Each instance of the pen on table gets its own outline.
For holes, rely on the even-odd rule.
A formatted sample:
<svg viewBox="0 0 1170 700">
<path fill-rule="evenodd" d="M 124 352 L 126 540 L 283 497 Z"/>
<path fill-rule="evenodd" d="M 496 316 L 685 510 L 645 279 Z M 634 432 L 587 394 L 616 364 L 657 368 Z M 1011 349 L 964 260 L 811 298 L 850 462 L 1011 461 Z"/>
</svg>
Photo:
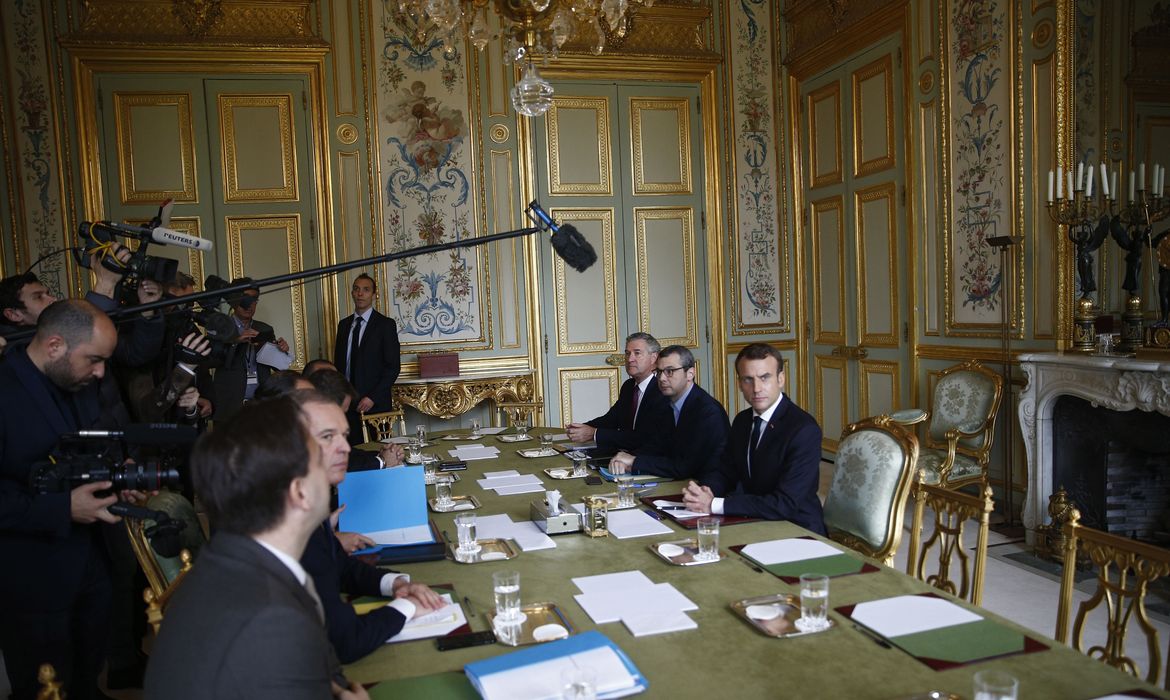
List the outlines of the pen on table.
<svg viewBox="0 0 1170 700">
<path fill-rule="evenodd" d="M 892 648 L 890 642 L 873 632 L 857 624 L 853 624 L 853 628 L 870 639 L 875 643 L 887 649 Z"/>
<path fill-rule="evenodd" d="M 646 511 L 649 516 L 657 520 L 662 521 L 662 515 L 652 510 Z"/>
<path fill-rule="evenodd" d="M 683 505 L 671 505 L 669 506 L 658 506 L 658 509 L 663 510 L 687 510 L 687 507 Z"/>
<path fill-rule="evenodd" d="M 464 595 L 463 600 L 467 610 L 468 615 L 474 617 L 475 613 L 473 611 L 473 607 L 468 597 Z"/>
<path fill-rule="evenodd" d="M 451 541 L 448 533 L 446 530 L 442 530 L 442 535 L 444 542 L 449 543 Z"/>
<path fill-rule="evenodd" d="M 764 571 L 762 568 L 756 565 L 747 559 L 742 557 L 740 560 L 746 565 L 758 573 L 763 573 Z"/>
</svg>

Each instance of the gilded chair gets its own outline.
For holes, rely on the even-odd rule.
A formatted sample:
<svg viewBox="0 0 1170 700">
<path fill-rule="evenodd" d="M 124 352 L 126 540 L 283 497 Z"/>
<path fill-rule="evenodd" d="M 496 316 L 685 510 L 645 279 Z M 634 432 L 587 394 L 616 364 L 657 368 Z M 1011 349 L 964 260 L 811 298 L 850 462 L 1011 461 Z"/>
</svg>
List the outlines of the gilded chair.
<svg viewBox="0 0 1170 700">
<path fill-rule="evenodd" d="M 385 412 L 366 414 L 360 414 L 363 434 L 363 442 L 367 443 L 381 441 L 395 436 L 395 425 L 398 429 L 398 435 L 402 436 L 406 435 L 406 425 L 404 412 L 400 409 Z"/>
<path fill-rule="evenodd" d="M 919 457 L 919 469 L 925 472 L 925 483 L 952 489 L 976 482 L 986 485 L 989 458 L 993 443 L 995 422 L 1003 391 L 1003 378 L 983 365 L 977 360 L 970 360 L 942 371 L 935 385 L 931 411 L 900 411 L 895 420 L 905 425 L 927 421 Z"/>
<path fill-rule="evenodd" d="M 831 539 L 889 565 L 901 541 L 904 512 L 918 454 L 918 442 L 910 431 L 883 415 L 847 426 L 838 447 L 833 478 L 824 507 L 824 519 Z"/>
<path fill-rule="evenodd" d="M 976 605 L 981 604 L 986 565 L 989 524 L 989 517 L 994 508 L 991 487 L 985 486 L 980 497 L 922 483 L 920 479 L 910 490 L 914 508 L 907 562 L 907 573 L 937 588 L 967 600 Z M 966 526 L 973 521 L 977 522 L 978 531 L 973 562 L 965 547 L 963 539 Z M 926 541 L 922 540 L 926 507 L 933 511 L 933 529 Z M 953 564 L 957 559 L 958 581 L 954 580 Z M 927 561 L 930 560 L 933 573 L 928 573 Z"/>
<path fill-rule="evenodd" d="M 1071 508 L 1063 527 L 1064 541 L 1064 563 L 1055 634 L 1055 640 L 1069 644 L 1070 620 L 1073 602 L 1072 598 L 1078 559 L 1088 560 L 1096 570 L 1096 588 L 1090 598 L 1081 602 L 1071 623 L 1071 645 L 1074 649 L 1139 678 L 1142 674 L 1137 662 L 1127 654 L 1127 634 L 1136 620 L 1135 630 L 1143 639 L 1148 652 L 1149 668 L 1143 679 L 1152 684 L 1157 684 L 1163 666 L 1158 632 L 1148 618 L 1145 602 L 1151 583 L 1170 574 L 1170 550 L 1079 525 L 1080 512 Z M 1085 649 L 1083 640 L 1088 615 L 1103 605 L 1106 618 L 1106 642 Z M 1170 688 L 1170 675 L 1165 680 Z"/>
<path fill-rule="evenodd" d="M 499 426 L 514 427 L 520 418 L 526 416 L 531 420 L 528 426 L 532 427 L 543 424 L 543 416 L 544 402 L 540 399 L 535 399 L 531 401 L 516 401 L 512 402 L 504 401 L 496 402 L 497 420 Z"/>
<path fill-rule="evenodd" d="M 165 556 L 156 551 L 155 546 L 161 536 L 151 533 L 156 521 L 128 518 L 124 519 L 133 551 L 146 576 L 148 584 L 143 596 L 147 606 L 147 618 L 157 632 L 166 605 L 178 584 L 190 569 L 193 561 L 207 538 L 197 514 L 191 503 L 180 494 L 168 491 L 162 491 L 148 498 L 144 506 L 150 509 L 167 513 L 172 520 L 184 523 L 183 528 L 177 532 L 177 542 L 166 543 L 178 550 L 174 556 Z"/>
<path fill-rule="evenodd" d="M 41 686 L 36 696 L 36 700 L 64 700 L 66 695 L 63 687 L 63 683 L 57 680 L 55 668 L 49 663 L 42 663 L 38 670 L 38 682 Z"/>
</svg>

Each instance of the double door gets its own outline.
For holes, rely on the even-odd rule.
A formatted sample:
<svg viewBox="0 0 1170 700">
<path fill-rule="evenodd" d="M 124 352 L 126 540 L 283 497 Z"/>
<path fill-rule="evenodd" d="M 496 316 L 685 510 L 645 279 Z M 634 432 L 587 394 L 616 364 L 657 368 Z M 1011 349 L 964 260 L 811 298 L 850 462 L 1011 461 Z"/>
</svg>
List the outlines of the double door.
<svg viewBox="0 0 1170 700">
<path fill-rule="evenodd" d="M 554 107 L 535 125 L 537 198 L 554 218 L 579 230 L 598 252 L 598 262 L 582 274 L 566 266 L 549 246 L 541 245 L 541 338 L 546 370 L 546 413 L 550 424 L 584 421 L 603 414 L 615 400 L 624 379 L 624 337 L 637 330 L 651 333 L 664 346 L 679 343 L 694 352 L 700 377 L 710 361 L 707 319 L 704 189 L 697 86 L 609 84 L 569 81 L 555 84 Z"/>
<path fill-rule="evenodd" d="M 169 228 L 214 242 L 214 250 L 206 253 L 180 247 L 151 245 L 150 254 L 179 260 L 179 268 L 193 276 L 200 291 L 209 274 L 228 280 L 244 276 L 258 279 L 319 266 L 313 173 L 306 80 L 298 78 L 216 78 L 185 74 L 106 74 L 97 78 L 98 126 L 101 144 L 100 175 L 105 209 L 100 218 L 139 223 L 149 222 L 164 199 L 175 200 Z M 321 293 L 316 282 L 263 289 L 256 316 L 288 341 L 297 367 L 312 357 L 328 355 L 321 320 Z"/>
</svg>

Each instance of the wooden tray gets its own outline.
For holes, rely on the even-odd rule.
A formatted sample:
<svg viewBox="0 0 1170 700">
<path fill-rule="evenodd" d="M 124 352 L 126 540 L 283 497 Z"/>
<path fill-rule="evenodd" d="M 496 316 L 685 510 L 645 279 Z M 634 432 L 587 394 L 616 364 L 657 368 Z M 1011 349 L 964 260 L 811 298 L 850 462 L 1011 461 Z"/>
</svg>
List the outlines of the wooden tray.
<svg viewBox="0 0 1170 700">
<path fill-rule="evenodd" d="M 575 628 L 556 604 L 552 602 L 542 602 L 522 605 L 520 609 L 526 616 L 523 622 L 517 625 L 495 625 L 495 610 L 484 613 L 490 626 L 496 634 L 498 642 L 510 646 L 530 645 L 566 637 L 575 633 Z M 563 631 L 557 630 L 551 626 L 559 626 Z"/>
<path fill-rule="evenodd" d="M 481 507 L 481 505 L 474 495 L 458 495 L 451 498 L 452 504 L 444 508 L 437 505 L 435 497 L 428 499 L 428 505 L 433 512 L 445 513 L 448 512 L 459 512 L 477 509 Z M 462 504 L 466 504 L 470 503 L 472 507 L 457 507 Z"/>
<path fill-rule="evenodd" d="M 733 602 L 729 606 L 735 614 L 764 635 L 779 638 L 784 638 L 816 634 L 833 628 L 836 623 L 830 616 L 828 626 L 821 630 L 805 632 L 796 628 L 795 621 L 801 616 L 799 595 L 787 594 L 774 594 L 766 596 L 755 597 Z M 771 619 L 762 619 L 749 613 L 749 609 L 757 607 L 777 606 L 779 614 Z"/>
<path fill-rule="evenodd" d="M 467 556 L 457 553 L 458 542 L 448 542 L 447 549 L 447 558 L 462 564 L 474 564 L 493 561 L 502 561 L 512 559 L 520 554 L 520 550 L 513 540 L 499 538 L 477 539 L 481 549 L 473 555 Z"/>
</svg>

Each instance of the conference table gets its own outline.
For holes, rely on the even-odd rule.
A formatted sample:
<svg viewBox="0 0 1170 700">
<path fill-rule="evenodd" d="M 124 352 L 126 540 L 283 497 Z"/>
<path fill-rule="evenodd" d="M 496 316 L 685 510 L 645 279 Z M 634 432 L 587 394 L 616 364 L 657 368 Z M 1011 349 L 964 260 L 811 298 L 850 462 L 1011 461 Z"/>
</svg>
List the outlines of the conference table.
<svg viewBox="0 0 1170 700">
<path fill-rule="evenodd" d="M 974 672 L 992 667 L 1019 678 L 1019 697 L 1026 700 L 1042 698 L 1089 699 L 1132 690 L 1139 697 L 1170 697 L 1167 693 L 1000 617 L 942 593 L 902 572 L 871 562 L 879 570 L 831 578 L 830 616 L 835 626 L 821 633 L 783 638 L 767 637 L 734 613 L 729 604 L 750 597 L 781 593 L 799 594 L 799 584 L 789 584 L 727 549 L 732 546 L 812 534 L 791 523 L 759 521 L 722 526 L 719 546 L 728 556 L 719 562 L 693 566 L 674 566 L 652 552 L 648 545 L 695 535 L 664 517 L 673 534 L 621 540 L 575 533 L 555 536 L 556 548 L 524 552 L 512 560 L 464 564 L 448 560 L 416 563 L 396 567 L 421 583 L 453 585 L 474 630 L 490 629 L 484 614 L 494 607 L 491 573 L 504 570 L 520 571 L 522 603 L 555 602 L 578 632 L 598 629 L 625 652 L 649 682 L 645 696 L 679 698 L 730 696 L 748 698 L 792 696 L 819 698 L 907 698 L 935 690 L 971 699 Z M 888 597 L 935 592 L 1011 630 L 1026 633 L 1037 652 L 1008 655 L 937 671 L 898 647 L 880 643 L 834 609 Z M 370 685 L 372 697 L 476 697 L 461 674 L 465 663 L 516 651 L 499 643 L 440 652 L 432 639 L 388 644 L 345 669 L 349 679 Z M 578 591 L 571 578 L 639 569 L 655 583 L 669 583 L 699 606 L 687 615 L 697 622 L 697 629 L 634 638 L 620 622 L 596 625 L 573 598 Z M 530 519 L 530 502 L 544 497 L 539 493 L 499 496 L 475 483 L 485 472 L 510 469 L 539 475 L 548 490 L 556 489 L 572 503 L 589 494 L 614 493 L 613 482 L 591 487 L 581 479 L 553 480 L 544 473 L 545 467 L 570 468 L 571 460 L 561 455 L 531 459 L 520 457 L 516 449 L 537 447 L 538 442 L 506 443 L 484 435 L 474 442 L 500 448 L 499 459 L 470 461 L 452 490 L 455 495 L 473 494 L 481 504 L 477 516 L 505 513 L 515 522 Z M 455 536 L 454 513 L 431 513 L 438 530 Z M 427 451 L 448 460 L 447 451 L 459 443 L 433 440 Z M 653 494 L 665 496 L 681 492 L 684 482 L 660 482 Z"/>
</svg>

